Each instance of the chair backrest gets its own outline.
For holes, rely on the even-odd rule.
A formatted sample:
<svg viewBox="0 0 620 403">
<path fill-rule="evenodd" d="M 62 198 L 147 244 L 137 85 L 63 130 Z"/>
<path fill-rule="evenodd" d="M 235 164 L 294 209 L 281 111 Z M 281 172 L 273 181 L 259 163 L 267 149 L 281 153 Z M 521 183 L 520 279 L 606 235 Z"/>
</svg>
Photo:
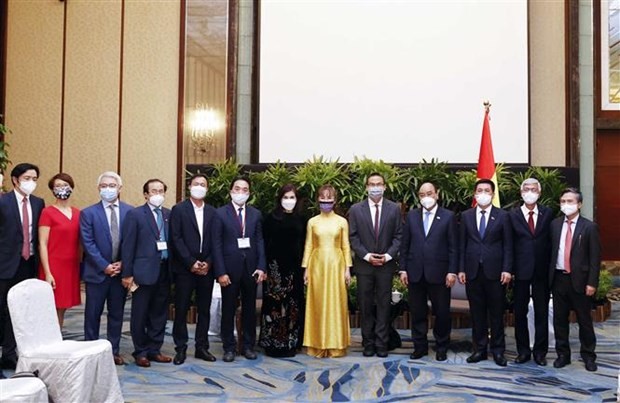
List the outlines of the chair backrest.
<svg viewBox="0 0 620 403">
<path fill-rule="evenodd" d="M 37 349 L 43 346 L 62 341 L 62 337 L 55 308 L 55 302 L 51 285 L 47 282 L 35 279 L 29 279 L 21 282 L 9 289 L 7 300 L 17 346 L 20 353 L 26 353 Z"/>
<path fill-rule="evenodd" d="M 451 290 L 451 299 L 460 300 L 467 300 L 466 288 L 464 284 L 460 283 L 461 282 L 457 280 Z"/>
</svg>

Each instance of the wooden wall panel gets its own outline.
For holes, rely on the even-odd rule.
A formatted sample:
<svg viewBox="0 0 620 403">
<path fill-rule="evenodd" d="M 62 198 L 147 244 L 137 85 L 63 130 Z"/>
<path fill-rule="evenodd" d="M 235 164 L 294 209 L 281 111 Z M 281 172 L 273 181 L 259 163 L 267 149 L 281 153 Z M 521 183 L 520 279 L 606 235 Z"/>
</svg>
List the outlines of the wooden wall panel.
<svg viewBox="0 0 620 403">
<path fill-rule="evenodd" d="M 600 229 L 602 244 L 603 260 L 620 260 L 620 185 L 620 139 L 620 130 L 597 130 L 597 142 L 595 180 L 596 221 Z"/>
</svg>

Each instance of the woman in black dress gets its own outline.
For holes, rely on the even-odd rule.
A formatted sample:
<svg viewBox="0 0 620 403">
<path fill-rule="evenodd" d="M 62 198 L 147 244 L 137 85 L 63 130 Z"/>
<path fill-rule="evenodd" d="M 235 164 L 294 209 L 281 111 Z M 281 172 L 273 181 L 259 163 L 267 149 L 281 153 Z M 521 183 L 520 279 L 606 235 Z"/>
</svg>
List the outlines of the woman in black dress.
<svg viewBox="0 0 620 403">
<path fill-rule="evenodd" d="M 297 350 L 301 347 L 303 339 L 304 307 L 304 295 L 303 272 L 301 268 L 301 263 L 304 247 L 306 222 L 299 212 L 298 193 L 296 187 L 288 183 L 279 190 L 276 206 L 272 212 L 266 217 L 264 225 L 264 234 L 266 253 L 268 265 L 267 272 L 267 281 L 263 283 L 264 288 L 259 345 L 264 348 L 266 354 L 273 357 L 290 357 L 295 355 Z"/>
</svg>

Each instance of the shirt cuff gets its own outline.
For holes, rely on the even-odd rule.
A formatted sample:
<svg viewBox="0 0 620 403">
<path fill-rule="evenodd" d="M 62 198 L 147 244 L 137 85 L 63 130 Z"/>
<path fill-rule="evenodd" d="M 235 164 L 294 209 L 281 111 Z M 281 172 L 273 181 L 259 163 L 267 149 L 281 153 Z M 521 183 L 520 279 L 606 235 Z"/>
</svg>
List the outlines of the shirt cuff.
<svg viewBox="0 0 620 403">
<path fill-rule="evenodd" d="M 388 254 L 386 253 L 384 254 L 385 260 L 386 263 L 390 261 L 391 259 L 392 261 L 392 257 Z"/>
<path fill-rule="evenodd" d="M 367 253 L 364 257 L 363 259 L 368 262 L 369 262 L 371 254 L 372 253 Z"/>
</svg>

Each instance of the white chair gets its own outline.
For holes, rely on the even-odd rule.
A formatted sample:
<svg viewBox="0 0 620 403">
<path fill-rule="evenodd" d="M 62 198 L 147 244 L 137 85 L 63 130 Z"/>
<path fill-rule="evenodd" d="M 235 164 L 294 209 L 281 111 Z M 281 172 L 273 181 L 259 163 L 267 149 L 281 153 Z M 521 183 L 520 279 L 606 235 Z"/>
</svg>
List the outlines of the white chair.
<svg viewBox="0 0 620 403">
<path fill-rule="evenodd" d="M 57 318 L 52 287 L 45 281 L 30 279 L 21 282 L 10 289 L 8 293 L 8 306 L 13 326 L 18 352 L 17 372 L 38 370 L 40 379 L 47 385 L 49 397 L 56 402 L 123 402 L 123 399 L 113 358 L 111 344 L 106 340 L 84 341 L 63 341 Z"/>
<path fill-rule="evenodd" d="M 533 304 L 531 297 L 528 306 L 528 312 L 527 316 L 528 322 L 528 328 L 530 344 L 533 349 L 533 345 L 535 338 L 535 316 Z M 555 348 L 555 336 L 553 322 L 553 301 L 554 300 L 550 299 L 548 305 L 548 331 L 549 349 Z"/>
<path fill-rule="evenodd" d="M 33 377 L 28 377 L 24 378 L 4 379 L 0 380 L 0 401 L 10 403 L 48 403 L 48 395 L 46 386 L 39 378 Z"/>
</svg>

